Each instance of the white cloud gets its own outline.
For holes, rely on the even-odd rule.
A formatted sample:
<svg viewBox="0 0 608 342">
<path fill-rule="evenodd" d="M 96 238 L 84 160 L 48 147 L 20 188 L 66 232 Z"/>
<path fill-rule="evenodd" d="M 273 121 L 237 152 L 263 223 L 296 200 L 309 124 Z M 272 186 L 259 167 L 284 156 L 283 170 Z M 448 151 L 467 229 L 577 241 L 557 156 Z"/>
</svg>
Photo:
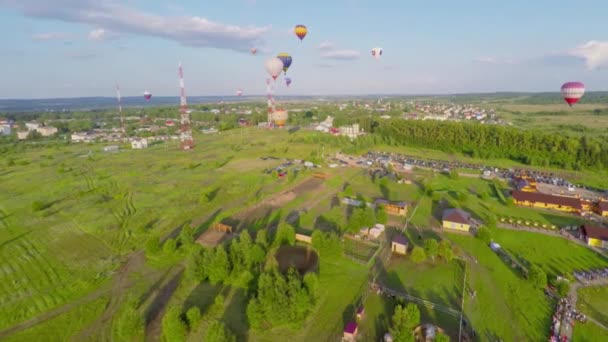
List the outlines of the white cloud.
<svg viewBox="0 0 608 342">
<path fill-rule="evenodd" d="M 104 29 L 100 28 L 99 29 L 95 29 L 89 32 L 88 37 L 91 40 L 103 40 L 106 34 L 106 32 Z"/>
<path fill-rule="evenodd" d="M 498 64 L 498 60 L 496 58 L 492 57 L 480 57 L 475 59 L 476 62 L 490 64 Z"/>
<path fill-rule="evenodd" d="M 331 50 L 327 52 L 324 52 L 321 56 L 327 59 L 331 59 L 348 60 L 356 59 L 360 57 L 360 52 L 356 50 Z"/>
<path fill-rule="evenodd" d="M 332 43 L 328 41 L 325 41 L 321 43 L 317 46 L 317 49 L 321 50 L 325 50 L 332 49 L 334 47 L 333 43 Z"/>
<path fill-rule="evenodd" d="M 263 35 L 269 31 L 268 27 L 243 26 L 231 25 L 212 21 L 202 17 L 181 15 L 177 16 L 158 15 L 139 10 L 116 0 L 58 0 L 50 1 L 28 0 L 0 0 L 0 5 L 5 5 L 18 10 L 27 16 L 31 17 L 60 20 L 68 22 L 81 23 L 103 27 L 114 32 L 135 34 L 162 38 L 178 42 L 184 45 L 196 47 L 210 47 L 247 52 L 251 46 L 259 46 L 263 41 Z"/>
<path fill-rule="evenodd" d="M 67 35 L 63 33 L 47 32 L 43 33 L 36 33 L 31 36 L 34 40 L 42 41 L 59 40 L 66 39 Z"/>
<path fill-rule="evenodd" d="M 586 64 L 587 68 L 591 70 L 602 67 L 608 66 L 608 41 L 599 41 L 591 40 L 584 44 L 573 49 L 568 52 L 569 55 L 577 57 L 584 59 Z"/>
</svg>

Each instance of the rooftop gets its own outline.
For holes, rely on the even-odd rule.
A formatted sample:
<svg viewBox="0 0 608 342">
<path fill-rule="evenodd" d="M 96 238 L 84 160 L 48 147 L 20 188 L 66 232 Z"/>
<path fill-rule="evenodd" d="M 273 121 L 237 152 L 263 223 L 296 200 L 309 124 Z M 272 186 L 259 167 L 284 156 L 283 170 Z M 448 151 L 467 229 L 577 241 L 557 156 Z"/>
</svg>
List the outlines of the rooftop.
<svg viewBox="0 0 608 342">
<path fill-rule="evenodd" d="M 582 208 L 582 204 L 580 199 L 575 197 L 558 196 L 554 195 L 547 194 L 535 192 L 531 192 L 513 191 L 512 194 L 513 198 L 517 201 L 525 201 L 538 203 L 542 203 L 565 206 L 572 207 L 581 210 Z"/>
<path fill-rule="evenodd" d="M 357 329 L 357 324 L 353 322 L 350 322 L 346 324 L 344 331 L 346 333 L 353 334 Z"/>
<path fill-rule="evenodd" d="M 464 224 L 470 224 L 470 214 L 463 210 L 461 209 L 453 208 L 451 209 L 447 209 L 444 211 L 442 219 L 445 221 Z"/>
<path fill-rule="evenodd" d="M 604 227 L 589 225 L 582 225 L 581 228 L 585 236 L 586 236 L 590 238 L 597 239 L 605 241 L 608 241 L 608 228 Z"/>
<path fill-rule="evenodd" d="M 403 245 L 408 245 L 409 243 L 408 239 L 404 236 L 400 234 L 398 234 L 393 237 L 392 241 L 395 243 Z"/>
</svg>

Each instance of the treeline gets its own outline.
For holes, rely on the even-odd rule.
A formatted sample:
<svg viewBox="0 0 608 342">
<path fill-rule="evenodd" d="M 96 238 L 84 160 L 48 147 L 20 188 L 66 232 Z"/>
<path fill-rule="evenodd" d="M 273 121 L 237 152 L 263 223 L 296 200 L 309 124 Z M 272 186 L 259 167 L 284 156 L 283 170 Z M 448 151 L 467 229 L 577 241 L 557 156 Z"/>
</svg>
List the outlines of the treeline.
<svg viewBox="0 0 608 342">
<path fill-rule="evenodd" d="M 579 138 L 555 134 L 549 134 L 538 131 L 526 131 L 508 127 L 455 122 L 389 120 L 381 122 L 379 127 L 375 131 L 385 143 L 394 146 L 406 145 L 437 149 L 447 152 L 463 153 L 478 158 L 506 158 L 529 165 L 550 166 L 568 169 L 596 169 L 608 167 L 608 144 L 604 141 L 583 136 Z"/>
</svg>

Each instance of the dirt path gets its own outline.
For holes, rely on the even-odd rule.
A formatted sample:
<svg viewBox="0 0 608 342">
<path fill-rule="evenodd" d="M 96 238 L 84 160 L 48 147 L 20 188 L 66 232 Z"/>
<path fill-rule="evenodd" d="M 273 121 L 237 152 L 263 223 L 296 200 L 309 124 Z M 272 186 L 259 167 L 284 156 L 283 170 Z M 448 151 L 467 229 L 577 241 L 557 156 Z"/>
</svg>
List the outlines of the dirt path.
<svg viewBox="0 0 608 342">
<path fill-rule="evenodd" d="M 128 259 L 119 270 L 115 278 L 114 277 L 110 291 L 110 301 L 102 315 L 97 319 L 91 323 L 72 339 L 78 341 L 88 340 L 92 336 L 96 336 L 100 340 L 111 340 L 111 321 L 114 315 L 122 303 L 127 289 L 133 285 L 134 281 L 129 277 L 133 272 L 141 269 L 146 260 L 144 251 L 139 251 L 130 255 Z"/>
</svg>

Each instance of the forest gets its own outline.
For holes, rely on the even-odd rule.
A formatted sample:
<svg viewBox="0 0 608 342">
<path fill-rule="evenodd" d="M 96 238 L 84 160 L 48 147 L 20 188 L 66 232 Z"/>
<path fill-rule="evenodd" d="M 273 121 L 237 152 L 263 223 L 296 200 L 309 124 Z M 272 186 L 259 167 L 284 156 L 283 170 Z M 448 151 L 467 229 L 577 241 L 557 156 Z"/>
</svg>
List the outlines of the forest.
<svg viewBox="0 0 608 342">
<path fill-rule="evenodd" d="M 584 136 L 579 138 L 571 137 L 565 135 L 547 134 L 540 131 L 526 131 L 508 127 L 453 122 L 387 120 L 381 122 L 374 132 L 386 143 L 395 146 L 404 145 L 437 149 L 442 151 L 462 153 L 477 158 L 506 158 L 529 165 L 548 166 L 577 170 L 588 169 L 599 169 L 608 167 L 608 142 Z"/>
</svg>

